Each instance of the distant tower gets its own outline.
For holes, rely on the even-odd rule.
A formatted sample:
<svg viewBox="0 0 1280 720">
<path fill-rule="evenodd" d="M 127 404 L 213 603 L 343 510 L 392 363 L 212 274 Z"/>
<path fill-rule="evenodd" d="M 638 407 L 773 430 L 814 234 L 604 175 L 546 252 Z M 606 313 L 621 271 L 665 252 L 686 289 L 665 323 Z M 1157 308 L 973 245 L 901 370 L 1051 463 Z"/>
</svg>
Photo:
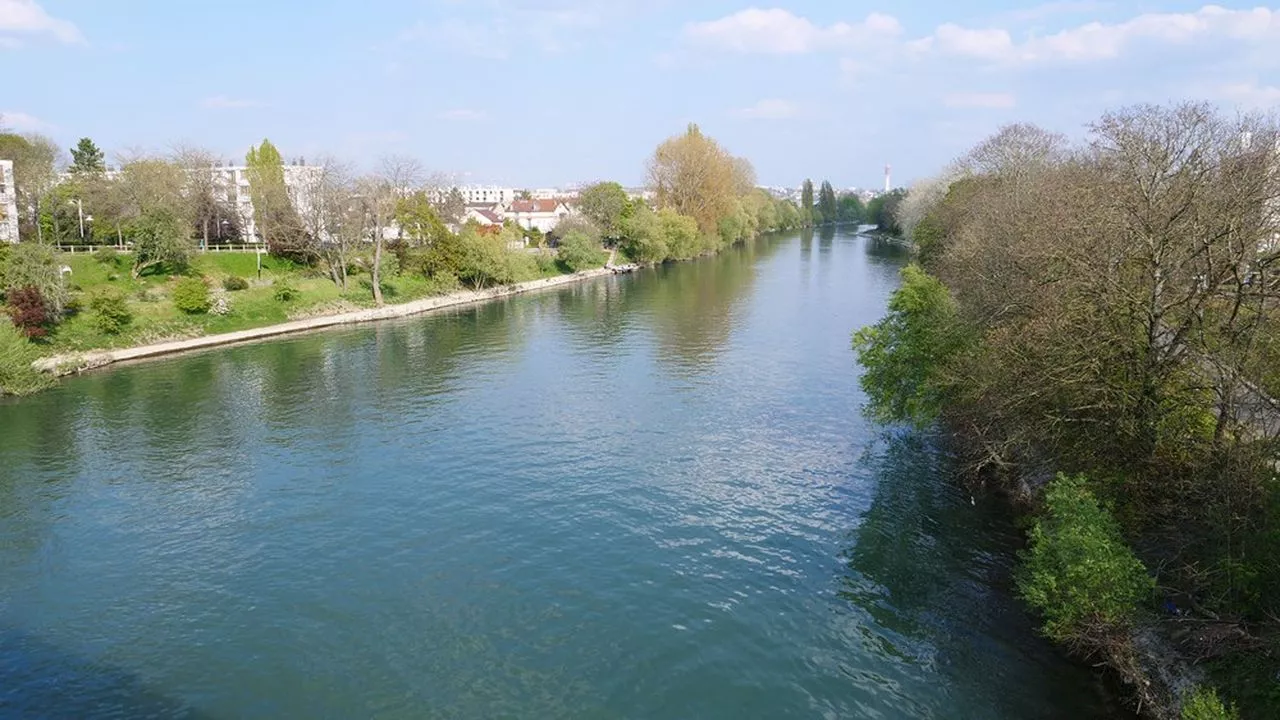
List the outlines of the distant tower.
<svg viewBox="0 0 1280 720">
<path fill-rule="evenodd" d="M 891 192 L 892 188 L 891 175 L 891 165 L 886 164 L 885 169 L 885 179 L 884 192 L 887 193 Z"/>
</svg>

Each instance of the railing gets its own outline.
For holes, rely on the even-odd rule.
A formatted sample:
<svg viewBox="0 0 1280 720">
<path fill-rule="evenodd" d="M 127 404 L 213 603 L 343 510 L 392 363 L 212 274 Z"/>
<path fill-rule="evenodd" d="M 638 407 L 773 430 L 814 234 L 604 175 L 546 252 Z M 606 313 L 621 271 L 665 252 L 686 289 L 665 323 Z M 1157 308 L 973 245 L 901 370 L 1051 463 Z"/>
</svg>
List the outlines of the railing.
<svg viewBox="0 0 1280 720">
<path fill-rule="evenodd" d="M 119 253 L 131 253 L 133 248 L 129 245 L 106 244 L 102 245 L 55 245 L 57 251 L 68 254 L 86 254 L 109 248 Z M 256 244 L 229 244 L 219 245 L 211 244 L 206 247 L 198 247 L 197 252 L 263 252 L 267 249 L 263 243 Z"/>
</svg>

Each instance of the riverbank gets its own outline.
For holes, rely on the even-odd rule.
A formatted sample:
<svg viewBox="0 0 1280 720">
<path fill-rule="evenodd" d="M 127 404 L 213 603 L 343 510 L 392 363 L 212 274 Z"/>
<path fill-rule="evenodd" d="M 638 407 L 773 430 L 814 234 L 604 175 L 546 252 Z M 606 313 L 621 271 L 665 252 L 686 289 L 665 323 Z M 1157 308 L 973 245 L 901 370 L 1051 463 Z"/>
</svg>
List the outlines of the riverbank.
<svg viewBox="0 0 1280 720">
<path fill-rule="evenodd" d="M 567 275 L 562 275 L 481 290 L 460 291 L 377 308 L 326 315 L 239 331 L 125 348 L 59 354 L 39 359 L 33 365 L 39 371 L 61 377 L 121 362 L 146 360 L 190 351 L 236 344 L 314 330 L 424 314 L 432 311 L 478 303 L 566 285 L 614 274 L 615 268 L 605 267 Z"/>
</svg>

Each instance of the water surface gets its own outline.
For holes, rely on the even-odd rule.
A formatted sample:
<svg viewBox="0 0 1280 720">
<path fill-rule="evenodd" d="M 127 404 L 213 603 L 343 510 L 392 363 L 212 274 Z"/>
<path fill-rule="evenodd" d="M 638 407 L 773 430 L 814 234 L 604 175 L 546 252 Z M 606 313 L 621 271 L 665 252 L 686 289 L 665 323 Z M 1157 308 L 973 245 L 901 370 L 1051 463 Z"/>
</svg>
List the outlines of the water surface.
<svg viewBox="0 0 1280 720">
<path fill-rule="evenodd" d="M 1039 640 L 1006 589 L 1016 532 L 948 482 L 948 464 L 926 437 L 873 426 L 863 418 L 849 332 L 880 317 L 904 257 L 894 247 L 848 233 L 771 238 L 711 259 L 435 315 L 216 350 L 86 375 L 41 396 L 0 404 L 0 715 L 29 717 L 728 718 L 1091 718 L 1104 714 L 1094 679 Z"/>
</svg>

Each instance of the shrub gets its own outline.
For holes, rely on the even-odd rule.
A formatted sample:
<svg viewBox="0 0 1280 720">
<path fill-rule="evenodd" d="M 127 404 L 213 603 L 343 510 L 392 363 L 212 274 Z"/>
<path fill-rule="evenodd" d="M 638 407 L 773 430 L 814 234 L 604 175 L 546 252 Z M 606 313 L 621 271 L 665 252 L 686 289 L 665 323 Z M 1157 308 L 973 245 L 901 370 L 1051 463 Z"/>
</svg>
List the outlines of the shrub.
<svg viewBox="0 0 1280 720">
<path fill-rule="evenodd" d="M 93 256 L 94 260 L 105 265 L 114 265 L 117 261 L 119 255 L 115 249 L 111 247 L 104 247 L 94 251 Z"/>
<path fill-rule="evenodd" d="M 133 317 L 123 293 L 113 289 L 107 289 L 93 296 L 89 301 L 92 322 L 97 329 L 106 334 L 118 334 L 128 327 L 132 321 Z"/>
<path fill-rule="evenodd" d="M 13 325 L 30 338 L 44 337 L 52 324 L 55 316 L 40 290 L 33 285 L 10 290 L 6 295 L 9 314 Z"/>
<path fill-rule="evenodd" d="M 281 302 L 289 302 L 299 297 L 300 291 L 295 287 L 284 281 L 276 280 L 273 296 L 276 301 Z"/>
<path fill-rule="evenodd" d="M 5 265 L 0 271 L 3 276 L 3 288 L 10 292 L 18 288 L 33 287 L 37 289 L 51 315 L 56 316 L 60 314 L 68 298 L 66 284 L 60 269 L 61 263 L 57 254 L 50 245 L 25 242 L 11 246 L 8 250 Z"/>
<path fill-rule="evenodd" d="M 1184 695 L 1180 715 L 1181 720 L 1239 720 L 1239 714 L 1234 706 L 1225 705 L 1219 697 L 1216 689 L 1197 686 L 1190 692 Z"/>
<path fill-rule="evenodd" d="M 52 383 L 52 377 L 33 369 L 32 364 L 38 357 L 38 353 L 18 329 L 0 317 L 0 395 L 8 394 L 19 395 L 31 393 L 44 388 Z"/>
<path fill-rule="evenodd" d="M 1154 582 L 1122 537 L 1118 523 L 1107 509 L 1103 508 L 1089 489 L 1085 476 L 1060 475 L 1047 486 L 1044 511 L 1031 529 L 1029 548 L 1023 555 L 1017 582 L 1022 597 L 1045 616 L 1045 635 L 1059 642 L 1082 641 L 1129 622 L 1140 603 L 1147 599 L 1154 589 Z"/>
<path fill-rule="evenodd" d="M 585 232 L 576 229 L 567 233 L 560 242 L 558 253 L 558 260 L 571 272 L 578 272 L 603 265 L 600 246 L 598 242 Z"/>
<path fill-rule="evenodd" d="M 172 296 L 175 307 L 184 313 L 193 314 L 200 314 L 205 313 L 209 310 L 211 303 L 209 288 L 201 278 L 189 278 L 181 278 L 175 286 Z"/>
<path fill-rule="evenodd" d="M 222 285 L 225 290 L 234 292 L 235 291 L 242 291 L 248 289 L 249 285 L 248 281 L 244 278 L 237 276 L 228 276 L 223 280 Z"/>
</svg>

